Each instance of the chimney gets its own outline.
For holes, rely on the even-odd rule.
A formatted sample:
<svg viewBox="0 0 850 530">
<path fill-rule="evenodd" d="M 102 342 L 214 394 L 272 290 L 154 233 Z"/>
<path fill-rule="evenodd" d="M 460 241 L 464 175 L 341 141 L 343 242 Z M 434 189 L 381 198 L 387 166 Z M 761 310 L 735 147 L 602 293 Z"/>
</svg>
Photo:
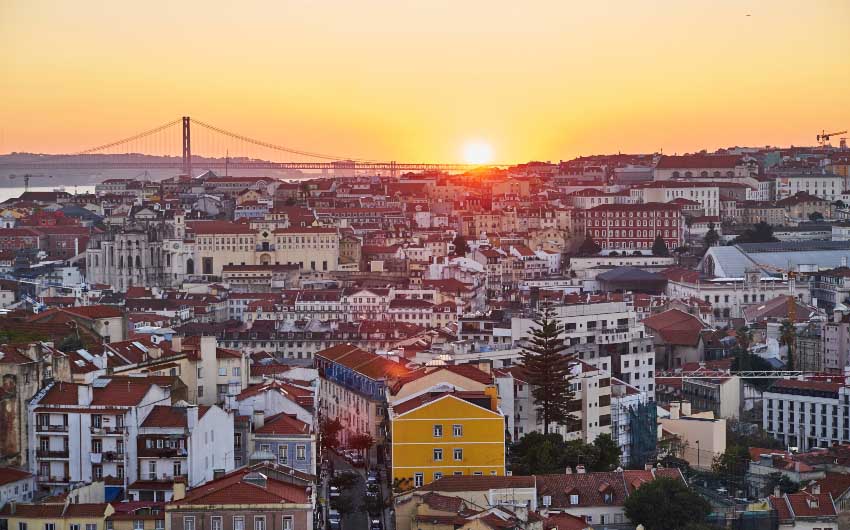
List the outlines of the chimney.
<svg viewBox="0 0 850 530">
<path fill-rule="evenodd" d="M 14 500 L 10 500 L 9 503 L 9 511 L 10 515 L 15 515 L 16 511 L 16 501 Z"/>
<path fill-rule="evenodd" d="M 846 256 L 845 256 L 841 258 L 841 266 L 843 267 L 847 267 L 848 265 L 848 260 Z"/>
<path fill-rule="evenodd" d="M 779 486 L 778 485 L 774 487 L 773 494 L 774 497 L 780 497 L 781 495 L 781 491 Z"/>
<path fill-rule="evenodd" d="M 819 495 L 821 492 L 820 484 L 816 482 L 811 486 L 811 493 L 815 495 Z"/>
<path fill-rule="evenodd" d="M 479 361 L 478 364 L 478 368 L 482 371 L 488 374 L 492 373 L 491 372 L 491 361 Z"/>
<path fill-rule="evenodd" d="M 185 498 L 186 490 L 186 485 L 183 477 L 178 476 L 174 478 L 173 483 L 172 496 L 173 494 L 172 500 L 175 501 L 181 500 Z"/>
<path fill-rule="evenodd" d="M 568 466 L 567 466 L 565 470 L 565 474 L 570 475 L 573 473 L 572 468 Z"/>
<path fill-rule="evenodd" d="M 173 335 L 171 341 L 171 347 L 175 352 L 180 353 L 182 350 L 182 338 L 181 336 Z"/>
<path fill-rule="evenodd" d="M 586 469 L 584 465 L 583 464 L 579 464 L 576 466 L 576 470 L 577 474 L 584 474 L 586 473 Z"/>
<path fill-rule="evenodd" d="M 263 427 L 264 425 L 264 411 L 253 411 L 253 427 L 255 431 Z"/>
<path fill-rule="evenodd" d="M 81 384 L 77 385 L 78 397 L 78 404 L 82 406 L 87 406 L 91 404 L 92 400 L 92 389 L 91 385 Z"/>
<path fill-rule="evenodd" d="M 645 469 L 645 471 L 650 471 L 654 468 L 653 467 L 651 463 L 646 463 L 644 467 Z"/>
<path fill-rule="evenodd" d="M 187 427 L 190 432 L 194 430 L 197 425 L 199 419 L 198 406 L 196 405 L 190 405 L 186 407 L 187 423 Z"/>
<path fill-rule="evenodd" d="M 678 402 L 672 402 L 670 405 L 670 419 L 674 420 L 678 420 L 680 417 L 680 403 Z"/>
<path fill-rule="evenodd" d="M 692 414 L 691 407 L 691 403 L 687 401 L 681 403 L 681 416 L 684 417 L 689 416 Z"/>
</svg>

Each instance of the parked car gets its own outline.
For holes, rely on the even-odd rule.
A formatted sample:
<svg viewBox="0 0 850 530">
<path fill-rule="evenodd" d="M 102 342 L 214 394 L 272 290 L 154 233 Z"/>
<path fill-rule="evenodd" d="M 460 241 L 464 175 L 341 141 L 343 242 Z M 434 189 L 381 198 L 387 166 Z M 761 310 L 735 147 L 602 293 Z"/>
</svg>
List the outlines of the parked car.
<svg viewBox="0 0 850 530">
<path fill-rule="evenodd" d="M 376 518 L 372 518 L 370 521 L 370 525 L 369 530 L 383 530 L 383 526 L 381 520 Z"/>
<path fill-rule="evenodd" d="M 339 488 L 336 486 L 330 486 L 329 489 L 329 496 L 331 500 L 335 500 L 335 499 L 339 498 L 341 493 Z"/>
<path fill-rule="evenodd" d="M 330 530 L 341 530 L 341 515 L 337 510 L 331 509 L 328 516 L 328 525 Z"/>
<path fill-rule="evenodd" d="M 357 467 L 361 467 L 365 465 L 365 461 L 363 457 L 358 453 L 353 453 L 349 459 L 349 461 L 353 466 Z"/>
</svg>

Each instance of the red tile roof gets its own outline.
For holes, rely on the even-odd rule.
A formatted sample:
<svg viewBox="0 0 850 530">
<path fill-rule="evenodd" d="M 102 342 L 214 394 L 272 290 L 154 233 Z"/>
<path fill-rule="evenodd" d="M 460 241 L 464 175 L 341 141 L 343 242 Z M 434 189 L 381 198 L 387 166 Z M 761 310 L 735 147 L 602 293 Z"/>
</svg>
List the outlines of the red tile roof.
<svg viewBox="0 0 850 530">
<path fill-rule="evenodd" d="M 255 434 L 284 435 L 310 435 L 310 425 L 300 420 L 298 420 L 296 416 L 285 413 L 281 413 L 266 419 L 263 426 L 255 430 Z"/>
<path fill-rule="evenodd" d="M 361 349 L 349 344 L 340 344 L 316 353 L 316 358 L 322 358 L 346 367 L 361 374 L 373 380 L 392 379 L 404 376 L 410 372 L 408 368 L 396 362 L 379 355 Z"/>
<path fill-rule="evenodd" d="M 700 337 L 700 332 L 705 328 L 705 324 L 698 318 L 678 309 L 671 309 L 649 317 L 643 320 L 644 325 L 660 335 L 665 342 L 672 345 L 695 346 L 699 343 Z"/>
<path fill-rule="evenodd" d="M 656 165 L 657 169 L 699 169 L 716 168 L 720 169 L 733 168 L 741 163 L 741 157 L 737 155 L 685 155 L 683 156 L 662 156 Z"/>
<path fill-rule="evenodd" d="M 156 405 L 151 411 L 142 423 L 141 427 L 174 428 L 187 428 L 187 407 L 182 407 L 162 405 Z M 198 406 L 198 417 L 202 418 L 210 408 L 209 406 Z"/>
<path fill-rule="evenodd" d="M 24 470 L 11 467 L 0 467 L 0 485 L 4 485 L 13 482 L 28 478 L 33 476 L 32 474 Z"/>
<path fill-rule="evenodd" d="M 433 367 L 423 367 L 413 371 L 399 379 L 397 384 L 393 385 L 392 393 L 397 394 L 405 384 L 409 383 L 440 372 L 450 372 L 484 385 L 489 385 L 494 383 L 493 375 L 484 371 L 473 365 L 469 364 L 461 364 L 459 365 L 448 365 Z"/>
</svg>

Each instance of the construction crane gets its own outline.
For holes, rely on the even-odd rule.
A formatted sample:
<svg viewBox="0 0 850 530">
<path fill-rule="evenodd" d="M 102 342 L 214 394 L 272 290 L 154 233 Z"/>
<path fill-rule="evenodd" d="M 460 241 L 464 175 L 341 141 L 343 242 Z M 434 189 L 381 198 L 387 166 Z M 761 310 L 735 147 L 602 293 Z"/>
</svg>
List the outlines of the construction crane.
<svg viewBox="0 0 850 530">
<path fill-rule="evenodd" d="M 821 146 L 826 145 L 829 141 L 831 136 L 836 136 L 841 134 L 845 134 L 849 131 L 845 130 L 831 133 L 827 133 L 823 129 L 821 134 L 817 135 L 817 140 Z"/>
<path fill-rule="evenodd" d="M 10 180 L 21 179 L 21 177 L 24 181 L 25 192 L 29 192 L 29 182 L 31 178 L 53 178 L 53 175 L 33 175 L 29 174 L 21 175 L 13 175 L 8 176 Z"/>
</svg>

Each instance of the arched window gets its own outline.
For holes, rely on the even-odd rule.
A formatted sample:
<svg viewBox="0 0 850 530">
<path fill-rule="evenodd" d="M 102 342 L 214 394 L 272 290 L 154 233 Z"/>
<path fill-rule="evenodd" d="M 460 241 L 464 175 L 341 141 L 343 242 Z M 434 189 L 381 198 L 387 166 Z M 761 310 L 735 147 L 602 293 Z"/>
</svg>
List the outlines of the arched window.
<svg viewBox="0 0 850 530">
<path fill-rule="evenodd" d="M 700 174 L 701 177 L 708 177 L 709 175 L 708 171 L 702 171 Z"/>
<path fill-rule="evenodd" d="M 96 267 L 99 266 L 99 257 L 100 256 L 96 255 L 94 257 L 94 262 Z"/>
<path fill-rule="evenodd" d="M 693 177 L 693 173 L 690 171 L 686 171 L 685 173 L 685 177 L 687 178 L 691 178 Z"/>
<path fill-rule="evenodd" d="M 192 275 L 195 273 L 194 268 L 194 262 L 191 258 L 187 260 L 186 265 L 186 273 L 190 275 Z"/>
<path fill-rule="evenodd" d="M 721 172 L 719 171 L 714 171 L 713 174 L 714 177 L 719 177 L 721 176 Z"/>
<path fill-rule="evenodd" d="M 121 269 L 123 268 L 123 256 L 119 256 L 118 264 L 118 268 Z"/>
<path fill-rule="evenodd" d="M 170 253 L 166 253 L 166 264 L 169 268 L 171 265 L 171 255 Z"/>
<path fill-rule="evenodd" d="M 137 255 L 135 259 L 135 264 L 136 268 L 142 268 L 140 256 Z"/>
<path fill-rule="evenodd" d="M 678 178 L 680 177 L 680 173 L 679 171 L 675 171 L 672 173 L 672 177 L 674 178 Z"/>
</svg>

